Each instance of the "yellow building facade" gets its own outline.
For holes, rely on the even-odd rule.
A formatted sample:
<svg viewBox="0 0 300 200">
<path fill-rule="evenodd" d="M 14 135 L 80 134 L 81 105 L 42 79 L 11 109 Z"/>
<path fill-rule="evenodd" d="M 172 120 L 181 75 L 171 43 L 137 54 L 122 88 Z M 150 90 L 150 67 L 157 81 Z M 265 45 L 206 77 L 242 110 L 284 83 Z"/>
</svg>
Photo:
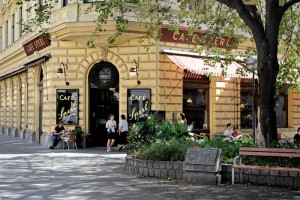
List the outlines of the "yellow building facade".
<svg viewBox="0 0 300 200">
<path fill-rule="evenodd" d="M 73 130 L 76 124 L 81 126 L 86 136 L 91 135 L 91 146 L 105 146 L 105 129 L 98 128 L 104 125 L 102 119 L 107 120 L 108 114 L 113 113 L 118 122 L 120 114 L 125 114 L 129 120 L 132 115 L 132 108 L 134 107 L 139 116 L 151 111 L 162 112 L 166 120 L 178 119 L 180 113 L 184 111 L 184 106 L 187 100 L 184 92 L 186 83 L 192 97 L 195 90 L 202 94 L 206 103 L 199 103 L 201 108 L 192 112 L 197 113 L 200 109 L 202 121 L 198 123 L 198 129 L 208 133 L 213 137 L 223 133 L 228 122 L 238 126 L 241 126 L 241 79 L 218 76 L 210 77 L 187 75 L 182 67 L 177 65 L 165 54 L 161 53 L 162 50 L 189 52 L 193 51 L 194 45 L 167 41 L 152 41 L 146 38 L 141 44 L 139 40 L 146 35 L 146 31 L 133 22 L 129 23 L 128 31 L 121 36 L 114 44 L 108 44 L 105 40 L 115 32 L 114 22 L 109 22 L 106 26 L 107 31 L 102 33 L 96 40 L 96 48 L 90 48 L 85 44 L 91 37 L 94 30 L 93 20 L 97 16 L 93 13 L 83 14 L 89 4 L 80 1 L 64 5 L 62 1 L 55 1 L 51 19 L 49 46 L 35 42 L 41 35 L 37 33 L 26 35 L 21 33 L 22 27 L 17 23 L 20 18 L 27 19 L 33 14 L 25 13 L 26 5 L 18 6 L 12 1 L 8 1 L 1 11 L 0 25 L 1 41 L 0 64 L 0 132 L 24 138 L 26 133 L 34 133 L 32 141 L 41 142 L 42 135 L 51 133 L 59 120 L 69 117 L 65 124 L 66 130 Z M 299 109 L 300 101 L 300 95 L 294 92 L 287 96 L 285 112 L 287 124 L 285 128 L 279 129 L 287 137 L 291 137 L 300 123 Z M 104 80 L 106 73 L 101 69 L 105 64 L 117 73 L 109 72 L 109 80 Z M 138 67 L 138 71 L 133 77 L 130 73 L 132 66 Z M 187 116 L 189 122 L 197 123 L 197 117 Z M 241 130 L 245 134 L 251 134 L 251 128 Z M 57 75 L 58 67 L 64 71 L 61 77 Z M 111 79 L 117 77 L 113 84 L 109 85 Z M 76 119 L 69 120 L 73 114 Z M 35 46 L 28 48 L 30 44 Z M 147 99 L 143 92 L 147 93 Z M 98 86 L 97 80 L 101 82 Z"/>
</svg>

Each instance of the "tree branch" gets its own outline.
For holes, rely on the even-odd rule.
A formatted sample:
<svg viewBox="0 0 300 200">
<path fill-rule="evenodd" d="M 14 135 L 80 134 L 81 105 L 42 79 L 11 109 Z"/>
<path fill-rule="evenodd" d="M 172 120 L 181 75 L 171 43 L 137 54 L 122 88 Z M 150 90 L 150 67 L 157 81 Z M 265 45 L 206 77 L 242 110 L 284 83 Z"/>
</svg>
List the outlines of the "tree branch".
<svg viewBox="0 0 300 200">
<path fill-rule="evenodd" d="M 292 0 L 286 3 L 282 6 L 281 7 L 280 11 L 283 16 L 284 13 L 287 9 L 295 4 L 300 2 L 300 0 Z"/>
<path fill-rule="evenodd" d="M 253 34 L 253 36 L 262 41 L 265 34 L 265 32 L 262 20 L 261 21 L 261 17 L 258 13 L 258 11 L 255 5 L 246 5 L 240 0 L 215 0 L 218 2 L 224 4 L 230 8 L 236 10 L 241 18 L 251 30 Z"/>
</svg>

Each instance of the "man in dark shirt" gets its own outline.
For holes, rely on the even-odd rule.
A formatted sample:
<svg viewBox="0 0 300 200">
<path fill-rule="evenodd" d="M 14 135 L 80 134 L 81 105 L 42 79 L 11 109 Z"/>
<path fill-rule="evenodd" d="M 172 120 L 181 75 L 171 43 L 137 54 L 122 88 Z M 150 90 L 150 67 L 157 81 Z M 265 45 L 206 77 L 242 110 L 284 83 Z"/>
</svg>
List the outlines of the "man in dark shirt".
<svg viewBox="0 0 300 200">
<path fill-rule="evenodd" d="M 56 126 L 52 135 L 51 134 L 52 146 L 49 147 L 49 149 L 54 149 L 54 147 L 56 147 L 59 142 L 60 142 L 61 138 L 60 139 L 61 133 L 62 135 L 65 129 L 63 125 L 63 122 L 59 122 L 58 125 L 59 126 Z"/>
<path fill-rule="evenodd" d="M 296 134 L 294 136 L 294 143 L 300 144 L 300 127 L 299 127 Z"/>
</svg>

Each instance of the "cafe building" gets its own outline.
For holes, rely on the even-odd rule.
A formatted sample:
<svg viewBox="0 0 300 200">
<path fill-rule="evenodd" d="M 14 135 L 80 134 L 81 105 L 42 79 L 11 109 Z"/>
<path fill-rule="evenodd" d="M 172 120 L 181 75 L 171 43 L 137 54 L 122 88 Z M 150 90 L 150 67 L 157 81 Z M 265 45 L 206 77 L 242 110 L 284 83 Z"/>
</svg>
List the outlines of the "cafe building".
<svg viewBox="0 0 300 200">
<path fill-rule="evenodd" d="M 59 121 L 63 121 L 67 130 L 73 130 L 77 124 L 83 128 L 83 135 L 86 139 L 86 146 L 106 146 L 106 135 L 105 124 L 109 114 L 114 114 L 118 123 L 121 114 L 125 114 L 131 124 L 146 118 L 151 114 L 158 116 L 164 120 L 173 120 L 178 119 L 181 112 L 185 112 L 189 124 L 193 123 L 193 131 L 207 133 L 211 138 L 224 132 L 227 122 L 239 126 L 244 134 L 251 134 L 253 101 L 252 86 L 252 74 L 239 75 L 237 71 L 242 67 L 240 62 L 232 62 L 229 66 L 226 75 L 222 70 L 223 62 L 217 63 L 212 67 L 206 64 L 205 59 L 207 55 L 194 54 L 193 40 L 205 33 L 200 30 L 191 37 L 187 37 L 187 32 L 183 27 L 179 35 L 174 35 L 166 29 L 162 29 L 163 35 L 159 42 L 146 39 L 141 44 L 140 39 L 146 35 L 146 31 L 133 22 L 128 23 L 128 31 L 119 37 L 114 44 L 109 44 L 105 41 L 116 31 L 113 22 L 109 22 L 105 27 L 107 31 L 100 34 L 95 40 L 96 47 L 91 48 L 86 45 L 94 30 L 93 15 L 80 13 L 88 6 L 86 2 L 81 1 L 64 4 L 60 1 L 55 1 L 52 13 L 52 23 L 49 32 L 51 37 L 35 33 L 23 36 L 21 26 L 16 23 L 20 19 L 27 19 L 26 8 L 8 2 L 1 14 L 0 27 L 1 38 L 0 65 L 0 132 L 24 138 L 26 134 L 31 136 L 32 141 L 40 142 L 51 132 Z M 294 91 L 287 95 L 278 95 L 276 102 L 276 111 L 278 115 L 278 126 L 281 132 L 290 137 L 300 124 L 299 109 L 300 95 Z M 230 46 L 232 42 L 230 38 L 211 39 L 220 49 Z M 247 43 L 237 48 L 246 48 Z"/>
</svg>

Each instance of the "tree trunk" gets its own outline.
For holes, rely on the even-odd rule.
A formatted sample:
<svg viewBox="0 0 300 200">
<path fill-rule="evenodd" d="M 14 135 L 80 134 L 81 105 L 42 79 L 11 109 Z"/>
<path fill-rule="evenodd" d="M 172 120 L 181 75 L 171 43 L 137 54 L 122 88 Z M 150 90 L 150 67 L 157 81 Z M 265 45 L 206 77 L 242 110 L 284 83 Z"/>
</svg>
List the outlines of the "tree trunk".
<svg viewBox="0 0 300 200">
<path fill-rule="evenodd" d="M 261 136 L 265 142 L 259 146 L 266 147 L 270 147 L 271 143 L 278 140 L 277 136 L 276 113 L 274 109 L 275 104 L 276 82 L 277 77 L 279 69 L 279 65 L 277 57 L 277 48 L 278 41 L 276 36 L 276 32 L 268 31 L 270 32 L 266 32 L 266 39 L 260 44 L 257 43 L 258 48 L 258 76 L 259 82 L 258 101 L 258 105 L 260 113 L 259 120 L 261 132 Z"/>
<path fill-rule="evenodd" d="M 256 144 L 260 147 L 264 148 L 265 146 L 266 148 L 266 144 L 265 140 L 261 131 L 260 116 L 260 110 L 258 106 L 257 113 L 257 121 L 258 119 L 257 125 L 255 137 Z"/>
<path fill-rule="evenodd" d="M 277 136 L 276 115 L 274 108 L 275 102 L 276 82 L 277 75 L 278 63 L 277 59 L 269 60 L 263 63 L 261 67 L 262 72 L 259 75 L 259 96 L 258 100 L 259 114 L 260 114 L 259 119 L 260 129 L 257 134 L 262 134 L 257 137 L 262 137 L 260 142 L 258 144 L 262 147 L 269 147 L 273 141 L 277 141 L 278 140 Z M 266 58 L 262 60 L 267 60 Z"/>
<path fill-rule="evenodd" d="M 278 141 L 276 119 L 276 113 L 274 109 L 275 104 L 276 82 L 277 77 L 279 69 L 279 65 L 277 57 L 278 51 L 278 45 L 279 27 L 281 19 L 278 13 L 279 5 L 278 1 L 266 1 L 265 29 L 265 33 L 259 32 L 257 33 L 253 31 L 255 42 L 257 47 L 258 55 L 258 70 L 259 88 L 258 105 L 260 112 L 259 118 L 261 133 L 264 143 L 259 145 L 265 147 L 270 147 L 274 141 Z"/>
</svg>

